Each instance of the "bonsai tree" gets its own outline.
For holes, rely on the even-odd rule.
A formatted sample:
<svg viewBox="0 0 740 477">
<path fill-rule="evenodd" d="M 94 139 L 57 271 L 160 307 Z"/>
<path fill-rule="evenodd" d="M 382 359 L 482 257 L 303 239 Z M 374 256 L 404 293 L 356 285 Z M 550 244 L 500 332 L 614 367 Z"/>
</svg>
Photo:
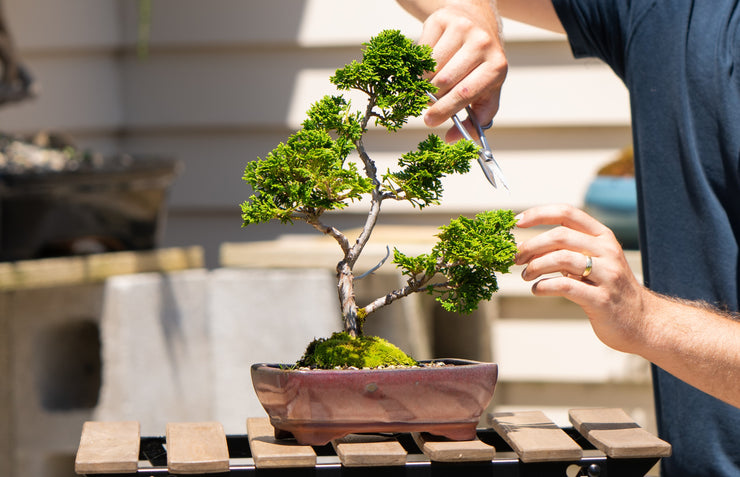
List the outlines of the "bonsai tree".
<svg viewBox="0 0 740 477">
<path fill-rule="evenodd" d="M 336 266 L 339 300 L 344 329 L 328 339 L 318 339 L 311 343 L 299 364 L 316 367 L 355 366 L 372 367 L 390 364 L 414 364 L 414 360 L 380 338 L 363 336 L 363 323 L 371 313 L 417 291 L 434 294 L 445 310 L 466 314 L 475 310 L 481 300 L 488 300 L 498 288 L 495 272 L 509 272 L 517 248 L 511 231 L 516 221 L 511 210 L 485 212 L 471 218 L 461 216 L 440 229 L 439 240 L 430 253 L 412 257 L 394 249 L 393 261 L 407 279 L 404 286 L 361 306 L 356 303 L 354 266 L 373 232 L 383 203 L 388 200 L 404 201 L 420 209 L 439 203 L 443 192 L 441 179 L 446 175 L 469 172 L 470 162 L 478 158 L 478 145 L 466 139 L 449 145 L 435 135 L 429 135 L 416 149 L 400 156 L 397 170 L 379 173 L 362 140 L 371 122 L 391 132 L 401 129 L 409 117 L 420 116 L 436 88 L 422 75 L 436 67 L 429 47 L 415 44 L 398 31 L 385 30 L 364 45 L 363 58 L 338 70 L 329 80 L 340 90 L 359 90 L 367 95 L 367 103 L 357 112 L 343 95 L 327 95 L 310 107 L 302 128 L 261 159 L 248 162 L 243 179 L 252 186 L 253 194 L 241 205 L 243 226 L 275 220 L 286 223 L 302 220 L 335 240 L 341 250 L 341 258 Z M 367 216 L 359 237 L 353 242 L 341 231 L 323 220 L 325 212 L 344 208 L 351 202 L 368 197 L 369 201 Z M 360 159 L 355 162 L 348 158 L 354 150 Z"/>
</svg>

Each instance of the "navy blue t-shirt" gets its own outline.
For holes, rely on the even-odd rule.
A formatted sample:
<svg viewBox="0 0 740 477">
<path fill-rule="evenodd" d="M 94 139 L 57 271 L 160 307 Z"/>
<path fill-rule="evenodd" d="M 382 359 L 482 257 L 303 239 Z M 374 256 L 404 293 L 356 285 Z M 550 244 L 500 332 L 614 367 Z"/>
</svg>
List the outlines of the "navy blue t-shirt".
<svg viewBox="0 0 740 477">
<path fill-rule="evenodd" d="M 737 312 L 740 292 L 739 242 L 740 236 L 740 8 L 738 0 L 552 0 L 576 57 L 597 57 L 605 61 L 624 82 L 630 93 L 640 219 L 640 241 L 646 285 L 657 292 L 693 300 L 701 300 Z M 654 366 L 653 373 L 659 434 L 673 445 L 674 455 L 663 462 L 663 476 L 740 475 L 740 411 L 686 384 Z"/>
</svg>

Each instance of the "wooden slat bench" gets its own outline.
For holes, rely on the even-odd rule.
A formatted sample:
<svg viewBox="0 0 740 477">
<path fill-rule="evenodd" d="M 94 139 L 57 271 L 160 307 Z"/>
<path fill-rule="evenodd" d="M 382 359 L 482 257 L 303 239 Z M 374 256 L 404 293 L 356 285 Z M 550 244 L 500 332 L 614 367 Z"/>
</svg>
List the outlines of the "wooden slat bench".
<svg viewBox="0 0 740 477">
<path fill-rule="evenodd" d="M 127 422 L 85 422 L 83 428 L 75 464 L 75 471 L 79 474 L 126 473 L 136 472 L 139 460 L 140 426 L 138 422 L 129 421 Z"/>
<path fill-rule="evenodd" d="M 582 448 L 540 411 L 527 411 L 523 412 L 507 412 L 493 414 L 490 419 L 492 427 L 515 450 L 522 462 L 572 461 L 580 460 L 584 454 Z"/>
<path fill-rule="evenodd" d="M 311 446 L 302 446 L 290 441 L 274 439 L 274 429 L 266 418 L 248 418 L 247 423 L 247 428 L 249 444 L 256 468 L 265 468 L 304 467 L 314 467 L 317 461 L 315 452 Z"/>
<path fill-rule="evenodd" d="M 210 422 L 203 423 L 168 423 L 166 433 L 167 455 L 167 465 L 170 472 L 176 474 L 222 473 L 229 471 L 229 457 L 226 438 L 223 427 L 220 423 Z"/>
<path fill-rule="evenodd" d="M 577 431 L 608 456 L 613 458 L 642 457 L 666 457 L 671 455 L 671 446 L 666 442 L 656 437 L 637 425 L 626 412 L 621 409 L 577 409 L 569 411 L 569 419 Z"/>
<path fill-rule="evenodd" d="M 84 426 L 77 455 L 75 469 L 78 474 L 178 475 L 193 474 L 255 475 L 259 469 L 290 469 L 292 474 L 300 475 L 303 468 L 310 475 L 338 475 L 350 468 L 406 468 L 405 475 L 488 475 L 492 472 L 501 472 L 505 475 L 566 475 L 566 469 L 585 475 L 596 468 L 603 475 L 643 476 L 663 457 L 670 455 L 670 445 L 637 426 L 622 409 L 580 409 L 569 412 L 574 428 L 560 429 L 541 412 L 533 411 L 494 414 L 490 416 L 491 429 L 479 429 L 476 440 L 456 442 L 422 433 L 387 435 L 351 435 L 324 446 L 301 446 L 291 439 L 276 439 L 267 418 L 249 418 L 246 423 L 247 435 L 226 436 L 220 423 L 170 423 L 165 438 L 139 438 L 138 423 L 117 423 L 89 422 Z"/>
</svg>

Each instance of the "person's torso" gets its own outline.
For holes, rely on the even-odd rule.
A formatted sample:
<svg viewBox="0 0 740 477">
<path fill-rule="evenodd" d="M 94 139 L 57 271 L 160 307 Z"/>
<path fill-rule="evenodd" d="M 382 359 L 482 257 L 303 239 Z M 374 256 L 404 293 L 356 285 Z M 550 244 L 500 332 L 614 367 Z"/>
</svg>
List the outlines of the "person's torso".
<svg viewBox="0 0 740 477">
<path fill-rule="evenodd" d="M 640 214 L 640 243 L 646 282 L 655 291 L 684 298 L 702 300 L 737 312 L 740 292 L 740 70 L 740 7 L 737 0 L 553 0 L 577 56 L 602 57 L 624 81 L 630 92 Z M 707 395 L 655 367 L 653 375 L 659 431 L 674 447 L 673 457 L 664 460 L 663 476 L 697 476 L 740 475 L 740 410 Z"/>
</svg>

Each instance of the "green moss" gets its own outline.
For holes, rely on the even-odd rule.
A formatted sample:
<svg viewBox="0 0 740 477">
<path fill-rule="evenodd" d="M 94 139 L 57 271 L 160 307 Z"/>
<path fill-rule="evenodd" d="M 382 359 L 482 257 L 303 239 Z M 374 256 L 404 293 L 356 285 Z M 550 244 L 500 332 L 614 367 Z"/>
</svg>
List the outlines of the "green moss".
<svg viewBox="0 0 740 477">
<path fill-rule="evenodd" d="M 395 365 L 401 365 L 412 366 L 418 364 L 415 360 L 394 345 L 381 338 L 372 336 L 362 336 L 355 339 L 345 332 L 336 332 L 329 338 L 322 338 L 312 341 L 308 346 L 306 352 L 297 365 L 303 367 L 310 367 L 326 369 L 332 369 L 336 367 L 372 368 Z"/>
</svg>

